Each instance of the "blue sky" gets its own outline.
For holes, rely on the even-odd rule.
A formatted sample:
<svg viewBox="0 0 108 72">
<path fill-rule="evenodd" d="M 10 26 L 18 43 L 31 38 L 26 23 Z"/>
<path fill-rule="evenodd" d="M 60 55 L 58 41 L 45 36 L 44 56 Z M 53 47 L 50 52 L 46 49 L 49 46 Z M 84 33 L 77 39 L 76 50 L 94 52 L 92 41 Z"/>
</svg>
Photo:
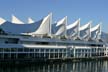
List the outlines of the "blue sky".
<svg viewBox="0 0 108 72">
<path fill-rule="evenodd" d="M 65 16 L 68 16 L 68 24 L 69 24 L 75 21 L 76 19 L 81 18 L 81 25 L 83 25 L 87 23 L 88 21 L 93 20 L 93 22 L 92 26 L 94 26 L 100 22 L 102 22 L 102 29 L 104 32 L 108 32 L 108 0 L 0 0 L 0 17 L 2 17 L 9 21 L 11 20 L 11 15 L 13 14 L 22 20 L 22 21 L 27 22 L 27 18 L 29 17 L 33 17 L 31 18 L 37 21 L 44 17 L 48 15 L 48 13 L 52 12 L 53 14 L 53 22 L 56 21 L 57 21 Z"/>
</svg>

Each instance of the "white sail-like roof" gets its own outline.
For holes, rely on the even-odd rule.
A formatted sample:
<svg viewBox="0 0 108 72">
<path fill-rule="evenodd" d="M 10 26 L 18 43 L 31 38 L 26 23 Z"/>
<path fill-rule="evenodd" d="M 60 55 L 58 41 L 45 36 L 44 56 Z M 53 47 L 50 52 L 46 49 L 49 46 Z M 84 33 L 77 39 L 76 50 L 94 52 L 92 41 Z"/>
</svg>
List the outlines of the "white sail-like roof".
<svg viewBox="0 0 108 72">
<path fill-rule="evenodd" d="M 86 24 L 80 27 L 80 31 L 83 30 L 84 30 L 90 26 L 92 22 L 91 20 L 90 22 L 89 22 Z"/>
<path fill-rule="evenodd" d="M 40 35 L 41 33 L 41 35 L 46 34 L 51 34 L 51 25 L 52 21 L 51 23 L 52 19 L 52 13 L 49 14 L 49 15 L 45 17 L 40 25 L 40 26 L 35 32 L 29 33 L 32 34 L 36 34 Z"/>
<path fill-rule="evenodd" d="M 30 18 L 28 18 L 28 23 L 30 24 L 25 24 L 16 17 L 13 14 L 12 17 L 12 22 L 6 21 L 5 19 L 1 18 L 0 19 L 0 28 L 7 34 L 18 34 L 16 35 L 20 34 L 33 35 L 46 35 L 50 36 L 51 34 L 55 36 L 55 37 L 58 36 L 68 36 L 65 38 L 78 39 L 76 38 L 86 39 L 90 38 L 96 40 L 100 38 L 101 34 L 101 29 L 100 24 L 96 25 L 95 27 L 91 28 L 91 21 L 84 25 L 80 27 L 80 19 L 77 20 L 73 23 L 67 26 L 66 27 L 67 23 L 67 16 L 57 22 L 53 24 L 52 23 L 52 13 L 49 14 L 49 15 L 45 17 L 40 20 L 35 22 Z"/>
<path fill-rule="evenodd" d="M 87 40 L 91 37 L 91 33 L 90 30 L 92 21 L 89 21 L 89 22 L 81 27 L 80 28 L 80 38 L 82 39 L 86 39 Z"/>
<path fill-rule="evenodd" d="M 67 20 L 67 16 L 57 22 L 56 27 L 58 27 L 58 29 L 56 33 L 54 34 L 57 35 L 66 35 L 66 30 Z"/>
<path fill-rule="evenodd" d="M 28 20 L 28 24 L 34 23 L 35 21 L 31 18 L 29 16 Z"/>
<path fill-rule="evenodd" d="M 6 20 L 2 18 L 0 18 L 0 25 L 6 22 Z"/>
<path fill-rule="evenodd" d="M 100 24 L 97 24 L 95 27 L 91 28 L 91 32 L 95 31 L 96 30 L 100 27 Z"/>
<path fill-rule="evenodd" d="M 100 24 L 102 23 L 100 23 L 95 26 L 96 27 L 91 28 L 91 37 L 93 40 L 97 40 L 101 38 L 101 28 Z"/>
<path fill-rule="evenodd" d="M 80 22 L 80 18 L 73 23 L 67 26 L 67 35 L 70 37 L 75 38 L 79 36 L 79 30 Z"/>
<path fill-rule="evenodd" d="M 80 25 L 80 18 L 73 23 L 68 25 L 67 28 L 68 29 L 70 29 L 78 25 L 79 23 Z"/>
<path fill-rule="evenodd" d="M 12 16 L 12 23 L 19 24 L 24 24 L 24 22 L 23 22 L 15 16 L 13 14 Z"/>
<path fill-rule="evenodd" d="M 40 20 L 35 22 L 36 23 L 28 24 L 17 24 L 6 21 L 6 22 L 0 25 L 0 27 L 1 27 L 4 32 L 5 30 L 5 33 L 10 34 L 10 33 L 13 34 L 27 34 L 35 31 L 39 28 L 41 23 L 42 23 L 43 19 Z"/>
<path fill-rule="evenodd" d="M 62 19 L 58 21 L 56 26 L 60 26 L 62 24 L 66 24 L 67 18 L 67 16 Z"/>
</svg>

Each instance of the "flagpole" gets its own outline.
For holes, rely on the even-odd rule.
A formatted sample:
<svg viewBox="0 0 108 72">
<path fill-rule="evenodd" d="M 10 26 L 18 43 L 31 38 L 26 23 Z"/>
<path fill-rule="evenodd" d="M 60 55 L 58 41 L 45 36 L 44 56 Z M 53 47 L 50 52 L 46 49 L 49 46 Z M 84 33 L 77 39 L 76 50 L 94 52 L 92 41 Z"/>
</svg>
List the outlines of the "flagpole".
<svg viewBox="0 0 108 72">
<path fill-rule="evenodd" d="M 100 28 L 99 39 L 101 39 L 101 27 L 102 29 L 101 25 L 102 27 L 102 22 L 100 22 L 100 24 L 99 28 L 100 26 L 99 30 Z"/>
<path fill-rule="evenodd" d="M 80 19 L 79 17 L 78 24 L 78 33 L 77 37 L 80 38 Z"/>
<path fill-rule="evenodd" d="M 52 32 L 51 33 L 52 25 L 52 11 L 49 15 L 50 17 L 49 24 L 50 22 L 49 27 L 49 36 L 51 36 Z"/>
<path fill-rule="evenodd" d="M 91 36 L 91 28 L 92 20 L 91 20 L 89 32 L 90 33 L 89 38 L 90 40 Z"/>
<path fill-rule="evenodd" d="M 67 39 L 67 32 L 66 28 L 67 24 L 67 16 L 64 18 L 66 18 L 65 29 L 65 36 Z"/>
</svg>

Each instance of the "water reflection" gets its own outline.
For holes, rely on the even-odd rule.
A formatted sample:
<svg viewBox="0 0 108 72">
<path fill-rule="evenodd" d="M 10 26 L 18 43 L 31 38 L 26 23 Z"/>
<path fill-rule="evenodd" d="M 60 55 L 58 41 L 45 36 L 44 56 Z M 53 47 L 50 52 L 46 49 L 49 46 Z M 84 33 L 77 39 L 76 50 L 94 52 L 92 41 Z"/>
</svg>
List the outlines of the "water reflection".
<svg viewBox="0 0 108 72">
<path fill-rule="evenodd" d="M 108 72 L 108 61 L 92 61 L 86 62 L 88 61 L 84 62 L 75 62 L 61 63 L 55 63 L 51 64 L 53 63 L 47 64 L 48 63 L 36 64 L 24 64 L 10 65 L 0 65 L 0 72 Z"/>
</svg>

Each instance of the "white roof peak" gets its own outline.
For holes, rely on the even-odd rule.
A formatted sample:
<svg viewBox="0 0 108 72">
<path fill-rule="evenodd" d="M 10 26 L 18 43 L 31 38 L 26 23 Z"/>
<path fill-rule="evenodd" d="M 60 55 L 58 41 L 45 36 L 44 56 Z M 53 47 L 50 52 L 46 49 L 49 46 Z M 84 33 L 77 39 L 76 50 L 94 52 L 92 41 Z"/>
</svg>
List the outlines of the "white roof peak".
<svg viewBox="0 0 108 72">
<path fill-rule="evenodd" d="M 12 14 L 12 23 L 20 24 L 24 24 L 24 22 L 23 22 L 15 16 Z"/>
<path fill-rule="evenodd" d="M 28 20 L 29 25 L 30 24 L 35 22 L 33 19 L 29 17 Z"/>
<path fill-rule="evenodd" d="M 91 25 L 92 21 L 89 21 L 88 23 L 80 27 L 80 30 L 84 30 L 85 29 L 90 25 Z"/>
<path fill-rule="evenodd" d="M 2 25 L 5 21 L 6 23 L 6 20 L 0 17 L 0 25 Z"/>
<path fill-rule="evenodd" d="M 58 21 L 56 26 L 58 26 L 62 24 L 67 24 L 67 16 L 65 16 L 65 17 Z"/>
<path fill-rule="evenodd" d="M 80 18 L 73 23 L 68 25 L 67 28 L 68 29 L 70 29 L 74 27 L 78 24 L 80 24 Z"/>
<path fill-rule="evenodd" d="M 51 30 L 51 26 L 52 22 L 51 24 L 52 18 L 52 14 L 51 13 L 49 14 L 45 17 L 44 17 L 42 22 L 41 23 L 41 24 L 38 29 L 34 32 L 30 33 L 31 34 L 48 34 L 49 35 Z"/>
<path fill-rule="evenodd" d="M 99 28 L 101 23 L 98 24 L 92 28 L 91 27 L 91 32 L 94 31 Z"/>
</svg>

